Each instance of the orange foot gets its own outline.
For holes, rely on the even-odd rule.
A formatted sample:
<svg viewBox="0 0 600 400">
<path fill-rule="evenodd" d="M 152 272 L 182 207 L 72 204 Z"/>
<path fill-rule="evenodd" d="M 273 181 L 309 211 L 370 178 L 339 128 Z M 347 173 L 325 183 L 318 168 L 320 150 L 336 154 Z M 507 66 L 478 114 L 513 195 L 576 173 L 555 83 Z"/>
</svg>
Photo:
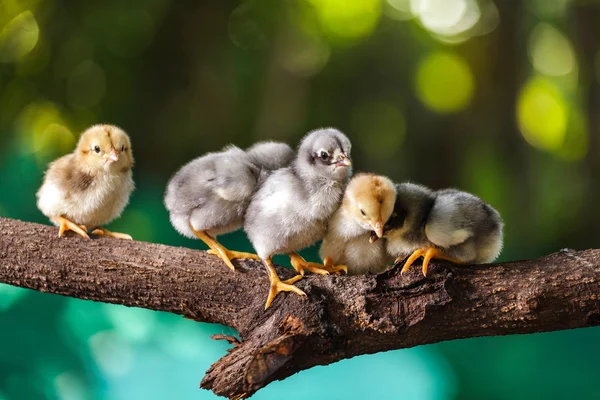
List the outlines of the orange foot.
<svg viewBox="0 0 600 400">
<path fill-rule="evenodd" d="M 329 273 L 324 267 L 324 265 L 308 262 L 302 257 L 297 253 L 293 252 L 288 254 L 290 258 L 290 262 L 293 268 L 303 277 L 306 271 L 308 271 L 317 274 L 324 275 L 328 275 Z"/>
<path fill-rule="evenodd" d="M 265 310 L 269 308 L 276 295 L 281 292 L 293 292 L 300 296 L 306 296 L 306 294 L 300 289 L 293 285 L 296 282 L 302 279 L 301 274 L 284 281 L 281 281 L 276 272 L 273 265 L 271 258 L 269 258 L 262 260 L 264 265 L 267 270 L 269 276 L 270 286 L 268 297 L 265 306 Z"/>
<path fill-rule="evenodd" d="M 423 256 L 422 271 L 424 276 L 428 275 L 427 274 L 429 261 L 433 258 L 449 261 L 453 263 L 460 264 L 460 260 L 455 259 L 447 255 L 442 251 L 436 248 L 430 247 L 426 247 L 424 248 L 415 250 L 405 263 L 401 271 L 401 275 L 408 271 L 416 259 Z M 395 264 L 399 263 L 404 257 L 399 257 L 395 260 Z"/>
<path fill-rule="evenodd" d="M 89 239 L 87 232 L 87 228 L 83 225 L 78 225 L 74 223 L 66 218 L 62 217 L 53 217 L 52 220 L 59 225 L 59 238 L 63 236 L 64 232 L 68 231 L 72 231 L 80 235 L 85 238 Z"/>
<path fill-rule="evenodd" d="M 112 232 L 104 228 L 98 227 L 91 233 L 99 236 L 103 236 L 115 238 L 129 240 L 133 240 L 131 236 L 127 234 L 115 232 Z"/>
<path fill-rule="evenodd" d="M 335 266 L 333 260 L 330 256 L 327 256 L 324 260 L 324 269 L 331 273 L 340 273 L 343 271 L 346 275 L 348 272 L 348 267 L 345 265 L 341 265 Z"/>
<path fill-rule="evenodd" d="M 343 271 L 347 273 L 347 267 L 343 265 L 335 266 L 331 257 L 326 257 L 323 264 L 308 262 L 302 257 L 296 253 L 289 253 L 290 262 L 294 269 L 303 277 L 306 271 L 322 275 L 327 275 L 331 273 L 339 273 Z"/>
</svg>

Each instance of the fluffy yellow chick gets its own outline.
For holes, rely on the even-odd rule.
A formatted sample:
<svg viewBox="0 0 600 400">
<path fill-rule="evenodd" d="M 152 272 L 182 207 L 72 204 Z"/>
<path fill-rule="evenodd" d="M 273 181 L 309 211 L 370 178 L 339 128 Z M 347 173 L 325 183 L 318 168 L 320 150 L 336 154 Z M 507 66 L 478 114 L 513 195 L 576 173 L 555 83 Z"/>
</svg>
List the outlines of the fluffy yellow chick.
<svg viewBox="0 0 600 400">
<path fill-rule="evenodd" d="M 66 230 L 71 230 L 88 239 L 87 228 L 96 228 L 92 234 L 132 240 L 130 235 L 111 232 L 99 226 L 108 223 L 120 215 L 124 209 L 134 188 L 132 173 L 133 160 L 130 140 L 127 134 L 116 126 L 103 124 L 90 127 L 81 136 L 75 151 L 52 162 L 47 169 L 43 183 L 37 194 L 37 207 L 59 227 L 59 238 Z"/>
<path fill-rule="evenodd" d="M 389 257 L 386 251 L 385 241 L 381 240 L 370 243 L 371 232 L 375 232 L 378 238 L 383 235 L 383 227 L 393 212 L 396 196 L 396 190 L 392 181 L 384 176 L 363 173 L 355 176 L 350 182 L 346 190 L 340 207 L 334 214 L 329 222 L 328 231 L 323 241 L 320 251 L 320 255 L 324 260 L 324 264 L 328 267 L 340 264 L 347 266 L 347 273 L 353 275 L 362 274 L 367 272 L 378 273 L 386 270 Z"/>
</svg>

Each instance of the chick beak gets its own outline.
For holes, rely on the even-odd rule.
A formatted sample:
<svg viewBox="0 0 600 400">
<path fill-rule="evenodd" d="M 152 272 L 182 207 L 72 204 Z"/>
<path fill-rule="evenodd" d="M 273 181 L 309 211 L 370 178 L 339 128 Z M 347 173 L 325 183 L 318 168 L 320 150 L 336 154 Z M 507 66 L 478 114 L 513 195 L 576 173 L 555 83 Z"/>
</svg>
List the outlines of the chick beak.
<svg viewBox="0 0 600 400">
<path fill-rule="evenodd" d="M 338 160 L 335 164 L 336 166 L 347 167 L 351 167 L 352 165 L 352 163 L 347 154 L 343 153 L 345 154 L 340 155 L 339 159 Z"/>
<path fill-rule="evenodd" d="M 371 223 L 371 225 L 374 231 L 377 236 L 377 238 L 381 238 L 383 235 L 383 223 L 379 220 L 374 223 Z M 370 242 L 373 243 L 374 241 Z"/>
<path fill-rule="evenodd" d="M 369 240 L 370 243 L 372 244 L 378 240 L 379 238 L 376 233 L 377 232 L 371 232 Z"/>
<path fill-rule="evenodd" d="M 107 153 L 107 158 L 108 162 L 115 162 L 119 160 L 119 155 L 115 149 L 112 149 L 110 153 L 108 155 Z"/>
</svg>

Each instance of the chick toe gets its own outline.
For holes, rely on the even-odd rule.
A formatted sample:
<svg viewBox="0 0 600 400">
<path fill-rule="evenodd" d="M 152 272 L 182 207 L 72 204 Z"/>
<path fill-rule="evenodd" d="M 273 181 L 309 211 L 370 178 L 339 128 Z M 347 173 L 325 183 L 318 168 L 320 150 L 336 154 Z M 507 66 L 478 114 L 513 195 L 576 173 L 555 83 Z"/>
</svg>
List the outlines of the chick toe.
<svg viewBox="0 0 600 400">
<path fill-rule="evenodd" d="M 197 231 L 190 222 L 189 226 L 194 235 L 204 242 L 208 246 L 210 247 L 209 253 L 218 257 L 233 271 L 235 271 L 235 267 L 228 256 L 227 253 L 228 250 L 223 246 L 215 239 L 205 231 Z"/>
<path fill-rule="evenodd" d="M 283 283 L 291 285 L 304 278 L 300 275 L 297 275 L 293 277 L 286 280 L 282 281 Z"/>
<path fill-rule="evenodd" d="M 316 274 L 325 275 L 329 274 L 324 265 L 307 261 L 297 253 L 289 253 L 288 255 L 290 258 L 290 262 L 293 268 L 302 276 L 304 276 L 305 270 Z"/>
<path fill-rule="evenodd" d="M 335 266 L 333 260 L 330 256 L 327 256 L 324 260 L 324 269 L 331 273 L 339 273 L 344 272 L 346 275 L 348 272 L 348 267 L 345 265 L 339 265 Z"/>
<path fill-rule="evenodd" d="M 51 219 L 59 225 L 59 238 L 63 236 L 65 231 L 72 231 L 80 235 L 85 238 L 89 239 L 87 232 L 87 228 L 83 225 L 78 225 L 63 217 L 55 217 Z"/>
<path fill-rule="evenodd" d="M 265 310 L 269 308 L 276 295 L 280 292 L 288 291 L 289 292 L 293 292 L 301 296 L 307 296 L 302 290 L 292 285 L 303 277 L 299 275 L 285 281 L 281 281 L 276 272 L 270 259 L 265 259 L 263 263 L 269 275 L 270 284 L 270 288 L 268 297 L 265 306 Z"/>
<path fill-rule="evenodd" d="M 104 228 L 99 227 L 92 231 L 92 234 L 99 236 L 111 237 L 114 238 L 128 240 L 133 240 L 131 236 L 127 234 L 115 232 L 110 231 Z"/>
<path fill-rule="evenodd" d="M 401 275 L 408 271 L 410 267 L 419 257 L 423 256 L 422 271 L 424 276 L 427 276 L 429 262 L 432 258 L 453 262 L 451 263 L 459 264 L 462 262 L 456 259 L 449 256 L 441 250 L 433 247 L 428 247 L 424 248 L 415 250 L 405 263 L 401 271 Z M 395 262 L 396 265 L 400 260 L 401 262 L 402 257 L 398 257 Z"/>
<path fill-rule="evenodd" d="M 258 255 L 252 253 L 242 252 L 230 250 L 223 248 L 223 250 L 229 260 L 238 259 L 251 259 L 260 260 L 260 256 L 259 258 Z M 219 256 L 219 252 L 211 248 L 206 252 L 209 254 Z"/>
<path fill-rule="evenodd" d="M 425 249 L 416 249 L 406 261 L 401 271 L 401 275 L 407 272 L 414 262 L 415 261 L 425 253 Z M 395 262 L 395 264 L 400 262 L 402 259 L 402 257 L 398 257 Z"/>
</svg>

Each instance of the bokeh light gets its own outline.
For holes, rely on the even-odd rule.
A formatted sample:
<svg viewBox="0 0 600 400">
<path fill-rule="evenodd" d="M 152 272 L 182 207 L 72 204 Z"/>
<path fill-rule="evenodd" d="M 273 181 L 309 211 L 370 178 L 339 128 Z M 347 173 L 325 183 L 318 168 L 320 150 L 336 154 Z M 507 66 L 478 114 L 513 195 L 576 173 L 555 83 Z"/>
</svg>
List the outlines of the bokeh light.
<svg viewBox="0 0 600 400">
<path fill-rule="evenodd" d="M 417 69 L 416 84 L 417 95 L 423 104 L 434 111 L 441 113 L 450 113 L 460 111 L 468 106 L 474 94 L 475 84 L 473 75 L 469 66 L 464 59 L 454 53 L 437 51 L 429 54 L 421 61 Z"/>
<path fill-rule="evenodd" d="M 572 72 L 576 65 L 576 61 L 574 51 L 570 42 L 562 33 L 552 26 L 546 23 L 539 23 L 531 33 L 529 44 L 529 57 L 535 69 L 542 74 L 550 76 L 560 76 L 568 74 Z"/>
<path fill-rule="evenodd" d="M 555 153 L 560 157 L 566 160 L 571 161 L 581 160 L 587 155 L 589 147 L 589 124 L 586 116 L 578 106 L 574 106 L 570 108 L 569 119 L 566 135 L 563 146 Z"/>
<path fill-rule="evenodd" d="M 87 388 L 80 377 L 70 372 L 64 372 L 56 377 L 54 380 L 54 385 L 58 399 L 61 400 L 80 400 L 88 398 L 87 393 Z"/>
<path fill-rule="evenodd" d="M 304 8 L 300 8 L 289 16 L 289 29 L 283 34 L 281 39 L 283 43 L 280 47 L 280 51 L 278 57 L 280 64 L 288 71 L 298 76 L 308 77 L 314 75 L 323 69 L 328 62 L 331 52 L 329 43 L 324 39 L 320 33 L 318 25 L 313 12 L 308 12 Z"/>
<path fill-rule="evenodd" d="M 247 0 L 234 9 L 229 18 L 228 31 L 230 40 L 237 46 L 246 50 L 262 48 L 266 45 L 269 37 L 268 26 L 268 21 L 261 12 L 261 4 L 254 0 Z"/>
<path fill-rule="evenodd" d="M 535 14 L 539 17 L 545 19 L 549 19 L 558 17 L 563 16 L 566 12 L 567 8 L 574 0 L 529 0 L 523 3 Z"/>
<path fill-rule="evenodd" d="M 57 49 L 57 55 L 54 62 L 54 74 L 56 78 L 67 79 L 76 67 L 84 61 L 93 59 L 95 51 L 95 47 L 92 41 L 88 38 L 82 35 L 78 35 L 69 39 L 59 45 Z"/>
<path fill-rule="evenodd" d="M 128 373 L 131 368 L 134 356 L 132 346 L 120 335 L 113 331 L 101 331 L 92 336 L 89 340 L 89 344 L 92 354 L 97 365 L 103 373 L 112 376 L 122 376 Z"/>
<path fill-rule="evenodd" d="M 20 132 L 21 143 L 23 144 L 25 152 L 30 153 L 36 153 L 38 160 L 45 162 L 49 158 L 72 151 L 75 142 L 75 138 L 58 107 L 52 103 L 48 102 L 35 102 L 25 107 L 19 115 L 17 125 Z"/>
<path fill-rule="evenodd" d="M 157 314 L 149 310 L 138 308 L 133 308 L 111 304 L 101 304 L 109 322 L 112 323 L 114 331 L 123 337 L 133 342 L 140 342 L 147 341 L 150 337 L 157 321 Z"/>
<path fill-rule="evenodd" d="M 385 0 L 384 13 L 389 17 L 393 19 L 400 20 L 408 20 L 413 18 L 414 16 L 411 10 L 411 0 Z"/>
<path fill-rule="evenodd" d="M 446 360 L 430 348 L 418 347 L 399 351 L 391 351 L 375 355 L 365 355 L 344 360 L 329 366 L 318 366 L 286 378 L 286 381 L 275 381 L 257 394 L 257 398 L 264 399 L 304 400 L 308 398 L 319 399 L 414 399 L 445 400 L 455 398 L 458 384 L 455 377 Z M 319 393 L 307 397 L 306 391 L 298 390 L 290 391 L 288 384 L 294 387 L 319 387 Z M 346 396 L 340 396 L 340 383 L 326 386 L 323 382 L 336 381 L 341 375 L 345 378 L 344 389 L 348 390 Z M 379 385 L 376 390 L 371 383 L 379 381 L 388 383 L 385 388 Z M 377 365 L 377 369 L 366 367 L 372 365 Z"/>
<path fill-rule="evenodd" d="M 346 42 L 353 42 L 368 36 L 374 31 L 382 13 L 381 0 L 307 0 L 315 9 L 322 28 L 326 35 L 335 42 L 343 43 Z"/>
<path fill-rule="evenodd" d="M 72 71 L 67 81 L 67 99 L 71 107 L 75 109 L 84 109 L 92 107 L 98 103 L 104 96 L 106 89 L 106 78 L 103 69 L 91 60 L 86 60 L 75 67 Z"/>
<path fill-rule="evenodd" d="M 520 92 L 517 105 L 517 116 L 520 129 L 525 139 L 533 146 L 544 150 L 553 151 L 560 149 L 564 142 L 567 127 L 568 115 L 568 109 L 565 100 L 557 87 L 548 80 L 541 77 L 536 77 L 529 80 Z"/>
<path fill-rule="evenodd" d="M 473 36 L 486 34 L 494 29 L 498 23 L 498 12 L 493 2 L 489 0 L 484 0 L 480 3 L 475 0 L 410 0 L 410 10 L 413 15 L 418 18 L 421 24 L 438 39 L 443 42 L 454 43 L 462 42 Z M 404 5 L 402 3 L 402 8 L 397 9 L 398 13 L 402 10 Z"/>
<path fill-rule="evenodd" d="M 39 28 L 36 20 L 31 11 L 25 11 L 15 17 L 9 22 L 4 27 L 0 33 L 0 62 L 11 62 L 19 60 L 33 50 L 37 43 L 39 38 Z"/>
</svg>

